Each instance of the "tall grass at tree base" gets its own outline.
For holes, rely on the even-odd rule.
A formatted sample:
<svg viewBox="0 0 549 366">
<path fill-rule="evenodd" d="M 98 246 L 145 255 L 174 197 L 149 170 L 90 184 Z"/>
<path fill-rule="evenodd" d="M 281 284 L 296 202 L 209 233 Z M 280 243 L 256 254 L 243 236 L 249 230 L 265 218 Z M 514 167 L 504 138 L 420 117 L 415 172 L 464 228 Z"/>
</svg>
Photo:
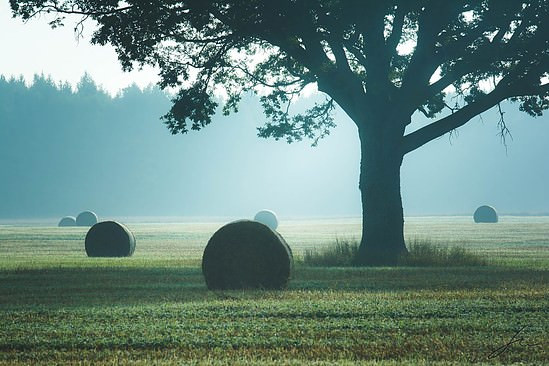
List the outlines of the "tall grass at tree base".
<svg viewBox="0 0 549 366">
<path fill-rule="evenodd" d="M 460 245 L 445 246 L 436 244 L 429 239 L 416 239 L 418 238 L 407 241 L 408 252 L 402 255 L 398 262 L 398 266 L 415 266 L 436 267 L 479 266 L 488 265 L 487 261 L 478 254 Z"/>
<path fill-rule="evenodd" d="M 483 266 L 489 263 L 479 255 L 461 245 L 455 245 L 449 246 L 435 243 L 429 239 L 419 239 L 415 238 L 407 242 L 408 252 L 401 255 L 398 261 L 398 266 L 435 267 Z M 333 244 L 322 248 L 317 248 L 305 250 L 302 263 L 306 266 L 319 267 L 345 267 L 354 265 L 360 243 L 357 239 L 342 239 L 336 238 Z"/>
<path fill-rule="evenodd" d="M 342 239 L 336 238 L 334 243 L 322 249 L 309 249 L 304 252 L 303 260 L 303 264 L 307 266 L 324 267 L 344 267 L 353 265 L 355 256 L 357 256 L 359 243 L 356 239 Z"/>
</svg>

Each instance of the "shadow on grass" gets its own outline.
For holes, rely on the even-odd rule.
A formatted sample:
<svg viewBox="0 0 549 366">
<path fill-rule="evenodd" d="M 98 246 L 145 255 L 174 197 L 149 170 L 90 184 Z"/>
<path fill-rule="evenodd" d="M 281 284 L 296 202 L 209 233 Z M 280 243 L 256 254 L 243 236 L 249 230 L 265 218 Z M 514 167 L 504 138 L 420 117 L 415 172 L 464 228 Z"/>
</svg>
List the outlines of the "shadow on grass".
<svg viewBox="0 0 549 366">
<path fill-rule="evenodd" d="M 232 299 L 258 299 L 266 297 L 266 293 L 262 291 L 211 292 L 206 289 L 200 268 L 194 267 L 175 268 L 171 267 L 161 268 L 64 268 L 9 270 L 0 271 L 0 308 L 86 306 L 101 306 L 108 305 L 133 306 L 143 304 L 156 304 L 174 302 L 206 301 Z M 497 267 L 420 268 L 314 268 L 297 266 L 295 270 L 288 290 L 275 293 L 277 297 L 293 291 L 328 291 L 335 290 L 354 291 L 389 292 L 431 290 L 451 290 L 515 288 L 546 286 L 549 281 L 549 270 L 544 270 Z"/>
<path fill-rule="evenodd" d="M 68 306 L 91 305 L 115 305 L 168 302 L 183 302 L 197 300 L 202 300 L 208 297 L 200 268 L 124 268 L 70 267 L 68 268 L 29 269 L 8 270 L 0 271 L 0 291 L 3 295 L 0 299 L 0 306 Z"/>
<path fill-rule="evenodd" d="M 534 287 L 538 285 L 546 285 L 549 281 L 549 271 L 545 270 L 505 267 L 486 266 L 482 267 L 378 267 L 346 268 L 317 268 L 305 267 L 296 269 L 291 286 L 295 288 L 308 289 L 336 289 L 366 291 L 409 291 L 432 290 L 452 290 L 514 288 Z"/>
</svg>

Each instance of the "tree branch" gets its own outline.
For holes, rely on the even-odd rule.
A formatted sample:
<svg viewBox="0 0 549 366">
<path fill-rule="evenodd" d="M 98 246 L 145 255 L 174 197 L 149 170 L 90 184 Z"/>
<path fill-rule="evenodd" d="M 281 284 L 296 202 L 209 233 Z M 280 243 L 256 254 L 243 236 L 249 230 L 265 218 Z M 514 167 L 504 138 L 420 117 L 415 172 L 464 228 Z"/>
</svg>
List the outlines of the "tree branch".
<svg viewBox="0 0 549 366">
<path fill-rule="evenodd" d="M 467 35 L 443 48 L 438 49 L 436 55 L 432 57 L 436 65 L 442 65 L 457 57 L 461 57 L 440 79 L 429 85 L 425 85 L 424 89 L 417 87 L 408 99 L 410 108 L 421 104 L 433 96 L 441 92 L 446 88 L 459 80 L 466 75 L 476 73 L 478 74 L 493 67 L 493 63 L 499 60 L 515 57 L 517 53 L 524 49 L 525 46 L 517 43 L 518 36 L 525 28 L 525 24 L 529 23 L 531 12 L 521 14 L 523 18 L 521 24 L 515 29 L 511 38 L 506 42 L 502 42 L 502 37 L 511 26 L 512 22 L 518 20 L 515 18 L 507 19 L 505 24 L 502 22 L 498 25 L 499 29 L 491 42 L 487 42 L 484 46 L 479 47 L 476 51 L 467 55 L 463 53 L 463 49 L 481 37 L 492 29 L 494 25 L 481 23 L 471 30 Z"/>
<path fill-rule="evenodd" d="M 398 5 L 392 24 L 392 29 L 390 34 L 386 41 L 387 48 L 389 52 L 394 53 L 401 39 L 403 30 L 405 16 L 407 12 L 407 10 L 404 5 L 404 2 Z"/>
<path fill-rule="evenodd" d="M 368 87 L 367 91 L 370 95 L 374 95 L 378 94 L 382 96 L 387 97 L 390 82 L 389 77 L 389 55 L 393 53 L 388 52 L 384 36 L 384 7 L 378 4 L 373 6 L 369 9 L 372 13 L 369 22 L 361 24 L 363 41 L 363 53 L 366 57 L 364 66 L 367 71 L 366 78 L 366 83 Z"/>
<path fill-rule="evenodd" d="M 533 95 L 543 95 L 549 93 L 549 83 L 540 85 L 536 87 L 530 86 L 519 88 L 515 85 L 508 83 L 504 78 L 492 92 L 480 98 L 475 102 L 471 103 L 452 114 L 413 132 L 404 136 L 403 149 L 404 154 L 414 150 L 430 141 L 443 135 L 457 128 L 462 126 L 475 116 L 491 108 L 506 99 L 514 97 Z"/>
<path fill-rule="evenodd" d="M 409 97 L 415 101 L 409 103 L 417 106 L 418 90 L 425 90 L 429 83 L 429 80 L 440 64 L 440 60 L 435 55 L 435 43 L 436 37 L 442 30 L 444 25 L 454 16 L 459 12 L 459 6 L 452 7 L 448 2 L 432 2 L 419 16 L 417 38 L 416 46 L 406 71 L 402 79 L 402 87 L 401 89 L 405 100 Z M 418 93 L 423 95 L 423 92 Z"/>
<path fill-rule="evenodd" d="M 354 42 L 350 41 L 344 41 L 345 48 L 355 57 L 357 62 L 361 64 L 364 67 L 366 63 L 366 58 L 359 47 L 355 46 Z"/>
<path fill-rule="evenodd" d="M 512 96 L 507 93 L 509 88 L 497 87 L 492 92 L 474 102 L 469 104 L 458 111 L 448 116 L 419 129 L 403 137 L 403 155 L 416 149 L 430 141 L 443 135 L 457 128 L 462 126 L 475 116 L 489 109 L 498 103 Z"/>
<path fill-rule="evenodd" d="M 271 83 L 259 77 L 242 65 L 234 65 L 233 67 L 237 70 L 239 70 L 252 80 L 259 85 L 264 86 L 270 88 L 276 88 L 296 86 L 305 82 L 304 78 L 297 78 L 293 80 L 289 81 L 276 81 Z M 288 93 L 291 94 L 293 93 Z"/>
<path fill-rule="evenodd" d="M 110 15 L 125 11 L 136 7 L 135 5 L 131 5 L 123 7 L 110 10 L 102 11 L 91 11 L 75 10 L 74 6 L 70 9 L 65 9 L 56 5 L 44 5 L 38 12 L 48 12 L 53 11 L 57 13 L 66 14 L 76 15 L 93 16 L 101 16 Z"/>
<path fill-rule="evenodd" d="M 343 47 L 334 40 L 328 37 L 328 43 L 333 54 L 336 60 L 336 65 L 339 70 L 346 74 L 352 73 L 348 60 Z"/>
</svg>

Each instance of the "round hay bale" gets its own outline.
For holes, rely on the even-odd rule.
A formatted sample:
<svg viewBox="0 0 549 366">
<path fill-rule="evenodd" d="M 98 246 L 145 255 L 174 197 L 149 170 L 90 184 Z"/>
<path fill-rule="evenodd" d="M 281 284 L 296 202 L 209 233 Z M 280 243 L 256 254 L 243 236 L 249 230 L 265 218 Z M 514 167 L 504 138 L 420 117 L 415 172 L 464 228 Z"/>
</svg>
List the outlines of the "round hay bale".
<svg viewBox="0 0 549 366">
<path fill-rule="evenodd" d="M 202 262 L 202 269 L 206 284 L 210 290 L 243 289 L 249 288 L 280 289 L 286 287 L 289 280 L 293 262 L 291 251 L 282 236 L 265 225 L 256 221 L 246 220 L 240 220 L 227 224 L 216 231 L 210 239 L 204 251 Z"/>
<path fill-rule="evenodd" d="M 96 224 L 90 228 L 85 239 L 85 248 L 86 252 L 89 257 L 123 257 L 130 256 L 134 253 L 136 242 L 133 233 L 123 225 L 117 222 L 111 221 L 105 221 Z"/>
<path fill-rule="evenodd" d="M 90 211 L 82 211 L 76 218 L 76 225 L 79 226 L 91 226 L 95 225 L 98 221 L 98 217 L 97 216 L 94 212 Z"/>
<path fill-rule="evenodd" d="M 475 224 L 476 223 L 497 223 L 498 221 L 498 216 L 496 211 L 493 207 L 485 205 L 483 205 L 476 209 L 473 216 Z"/>
<path fill-rule="evenodd" d="M 72 227 L 76 226 L 76 218 L 72 216 L 65 216 L 59 221 L 58 226 L 59 227 Z"/>
<path fill-rule="evenodd" d="M 255 215 L 254 220 L 264 224 L 266 225 L 273 230 L 276 230 L 278 226 L 278 221 L 277 216 L 274 212 L 270 210 L 265 209 L 260 211 Z"/>
</svg>

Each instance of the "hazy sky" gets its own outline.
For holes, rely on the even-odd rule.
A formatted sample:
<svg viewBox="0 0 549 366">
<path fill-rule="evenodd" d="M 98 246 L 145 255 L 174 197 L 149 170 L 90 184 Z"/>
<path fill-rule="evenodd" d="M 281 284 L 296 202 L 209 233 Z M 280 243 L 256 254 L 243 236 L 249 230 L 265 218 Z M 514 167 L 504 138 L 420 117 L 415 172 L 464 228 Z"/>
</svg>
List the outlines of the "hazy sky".
<svg viewBox="0 0 549 366">
<path fill-rule="evenodd" d="M 72 22 L 68 21 L 65 27 L 54 29 L 49 28 L 47 17 L 37 18 L 32 20 L 25 24 L 19 19 L 12 19 L 8 0 L 0 0 L 0 75 L 9 76 L 23 75 L 27 80 L 31 80 L 34 73 L 51 75 L 54 80 L 67 81 L 75 85 L 85 72 L 111 93 L 115 93 L 120 89 L 133 83 L 143 87 L 158 80 L 155 71 L 149 68 L 142 71 L 134 71 L 128 74 L 122 71 L 113 48 L 109 46 L 92 46 L 89 41 L 93 28 L 92 23 L 83 30 L 85 38 L 78 41 L 74 35 Z"/>
</svg>

